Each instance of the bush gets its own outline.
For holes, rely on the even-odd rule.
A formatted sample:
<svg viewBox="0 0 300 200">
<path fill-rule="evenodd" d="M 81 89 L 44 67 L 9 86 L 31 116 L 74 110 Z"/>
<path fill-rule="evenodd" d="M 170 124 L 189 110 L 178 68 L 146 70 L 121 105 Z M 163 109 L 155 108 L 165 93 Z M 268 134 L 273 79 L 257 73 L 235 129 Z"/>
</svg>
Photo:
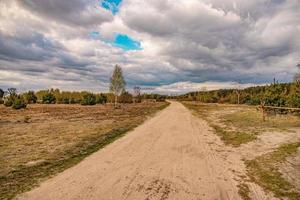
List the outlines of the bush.
<svg viewBox="0 0 300 200">
<path fill-rule="evenodd" d="M 89 94 L 85 94 L 82 99 L 81 104 L 82 105 L 95 105 L 96 103 L 96 95 L 95 95 L 91 93 L 87 93 Z"/>
<path fill-rule="evenodd" d="M 99 94 L 101 95 L 97 95 L 96 100 L 97 103 L 100 104 L 106 104 L 107 102 L 107 97 L 103 94 Z"/>
<path fill-rule="evenodd" d="M 75 99 L 73 98 L 71 98 L 69 102 L 69 104 L 73 104 L 77 103 Z"/>
<path fill-rule="evenodd" d="M 54 95 L 55 94 L 53 94 L 49 92 L 47 93 L 43 96 L 42 102 L 46 104 L 55 104 L 56 103 L 56 99 Z"/>
<path fill-rule="evenodd" d="M 22 97 L 19 96 L 19 97 L 14 100 L 12 106 L 12 108 L 17 109 L 22 109 L 27 107 L 27 105 Z"/>
<path fill-rule="evenodd" d="M 4 101 L 4 105 L 7 107 L 11 107 L 13 104 L 13 100 L 9 98 L 10 99 L 8 99 Z"/>
<path fill-rule="evenodd" d="M 37 101 L 37 97 L 34 92 L 35 91 L 29 91 L 26 93 L 24 93 L 24 97 L 26 101 L 26 103 L 31 104 L 32 103 L 36 103 Z"/>
<path fill-rule="evenodd" d="M 118 102 L 121 103 L 133 103 L 133 96 L 128 92 L 126 91 L 122 93 L 118 99 Z"/>
<path fill-rule="evenodd" d="M 62 100 L 63 104 L 69 104 L 70 103 L 70 99 L 68 98 L 63 98 L 63 102 Z"/>
</svg>

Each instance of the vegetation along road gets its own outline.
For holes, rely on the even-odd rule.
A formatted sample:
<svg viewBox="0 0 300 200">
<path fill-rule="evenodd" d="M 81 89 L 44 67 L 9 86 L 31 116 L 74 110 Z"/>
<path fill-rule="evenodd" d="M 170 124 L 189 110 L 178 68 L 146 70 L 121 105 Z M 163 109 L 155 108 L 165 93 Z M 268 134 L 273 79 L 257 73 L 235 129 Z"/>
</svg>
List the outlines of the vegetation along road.
<svg viewBox="0 0 300 200">
<path fill-rule="evenodd" d="M 262 188 L 254 183 L 250 183 L 250 189 L 242 184 L 246 171 L 241 155 L 233 150 L 233 147 L 225 145 L 207 124 L 207 122 L 193 115 L 191 111 L 178 102 L 171 102 L 170 106 L 160 112 L 130 133 L 88 157 L 76 166 L 70 168 L 41 184 L 38 188 L 18 196 L 19 199 L 144 199 L 241 199 L 248 195 L 255 199 L 274 199 L 272 195 L 266 194 Z"/>
</svg>

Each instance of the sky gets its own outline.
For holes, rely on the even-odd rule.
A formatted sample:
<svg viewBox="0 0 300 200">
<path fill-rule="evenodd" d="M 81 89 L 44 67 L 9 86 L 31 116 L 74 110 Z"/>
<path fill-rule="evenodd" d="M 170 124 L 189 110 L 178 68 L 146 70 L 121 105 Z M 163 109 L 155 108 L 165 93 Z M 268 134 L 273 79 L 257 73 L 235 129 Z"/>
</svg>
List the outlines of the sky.
<svg viewBox="0 0 300 200">
<path fill-rule="evenodd" d="M 59 88 L 63 90 L 85 90 L 97 92 L 108 92 L 109 79 L 116 64 L 122 67 L 129 91 L 135 86 L 139 86 L 147 92 L 171 93 L 175 94 L 204 89 L 209 90 L 213 89 L 245 87 L 270 83 L 274 77 L 281 82 L 290 82 L 297 71 L 296 65 L 300 59 L 300 0 L 163 0 L 23 0 L 0 0 L 0 88 L 16 87 L 20 91 Z"/>
</svg>

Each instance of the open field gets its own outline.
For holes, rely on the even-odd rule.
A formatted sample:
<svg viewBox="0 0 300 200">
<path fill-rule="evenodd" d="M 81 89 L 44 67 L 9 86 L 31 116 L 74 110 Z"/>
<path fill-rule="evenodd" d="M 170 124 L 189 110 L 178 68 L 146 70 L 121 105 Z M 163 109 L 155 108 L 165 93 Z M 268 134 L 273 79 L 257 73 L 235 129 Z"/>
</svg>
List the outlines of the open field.
<svg viewBox="0 0 300 200">
<path fill-rule="evenodd" d="M 254 107 L 213 104 L 202 104 L 190 102 L 184 102 L 184 105 L 193 111 L 195 115 L 206 120 L 210 125 L 218 136 L 222 139 L 224 143 L 233 147 L 232 151 L 240 154 L 245 162 L 245 166 L 247 170 L 247 175 L 240 187 L 241 194 L 245 195 L 244 199 L 248 199 L 249 188 L 248 186 L 250 182 L 255 182 L 267 191 L 271 191 L 275 197 L 281 198 L 285 198 L 293 200 L 300 198 L 300 185 L 298 180 L 300 180 L 300 156 L 299 152 L 300 144 L 300 117 L 293 115 L 268 115 L 264 123 L 261 112 Z"/>
<path fill-rule="evenodd" d="M 184 103 L 185 107 L 178 102 L 173 101 L 170 106 L 142 124 L 149 114 L 164 108 L 167 104 L 148 104 L 130 105 L 116 110 L 108 106 L 85 107 L 74 105 L 51 105 L 47 106 L 37 105 L 21 111 L 8 110 L 2 107 L 1 126 L 7 134 L 0 136 L 7 141 L 1 144 L 1 152 L 7 158 L 1 160 L 2 165 L 1 191 L 5 198 L 18 194 L 18 199 L 137 199 L 201 199 L 205 200 L 218 199 L 241 199 L 245 200 L 276 199 L 299 199 L 300 189 L 300 155 L 299 150 L 300 142 L 299 117 L 287 115 L 277 116 L 268 116 L 266 122 L 262 122 L 260 112 L 251 107 L 227 105 Z M 100 150 L 104 146 L 139 124 L 141 125 L 120 139 Z M 39 187 L 29 190 L 41 182 Z M 95 153 L 81 160 L 93 152 Z"/>
<path fill-rule="evenodd" d="M 66 200 L 71 199 L 134 199 L 164 200 L 169 199 L 179 200 L 184 199 L 200 199 L 204 200 L 221 199 L 227 200 L 231 199 L 240 200 L 248 196 L 254 199 L 270 199 L 270 195 L 265 193 L 258 185 L 253 183 L 249 189 L 242 181 L 246 173 L 240 154 L 232 151 L 233 147 L 224 145 L 220 139 L 212 131 L 205 121 L 196 117 L 186 108 L 178 102 L 171 102 L 171 105 L 120 139 L 93 154 L 75 166 L 42 183 L 39 187 L 18 196 L 18 199 L 42 200 L 62 199 Z"/>
<path fill-rule="evenodd" d="M 94 106 L 66 105 L 29 105 L 27 109 L 23 110 L 15 110 L 0 106 L 0 178 L 0 199 L 10 198 L 21 192 L 28 190 L 43 180 L 77 163 L 85 157 L 109 143 L 140 124 L 150 115 L 166 107 L 168 103 L 145 103 L 141 104 L 132 104 L 124 106 L 120 109 L 114 109 L 109 105 L 104 106 L 100 105 Z"/>
</svg>

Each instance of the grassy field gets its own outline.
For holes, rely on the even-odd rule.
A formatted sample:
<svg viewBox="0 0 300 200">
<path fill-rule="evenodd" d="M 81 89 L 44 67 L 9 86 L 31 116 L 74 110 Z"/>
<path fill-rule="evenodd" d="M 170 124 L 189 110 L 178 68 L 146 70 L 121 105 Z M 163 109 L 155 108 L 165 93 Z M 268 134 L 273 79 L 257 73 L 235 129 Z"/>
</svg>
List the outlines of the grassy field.
<svg viewBox="0 0 300 200">
<path fill-rule="evenodd" d="M 115 109 L 109 105 L 104 106 L 100 105 L 94 106 L 66 105 L 29 105 L 27 109 L 23 110 L 15 110 L 0 106 L 0 178 L 0 199 L 8 199 L 12 198 L 17 194 L 28 190 L 37 185 L 40 181 L 50 177 L 77 163 L 88 155 L 94 152 L 123 135 L 143 122 L 149 116 L 166 107 L 168 103 L 145 103 L 141 104 L 132 104 L 124 106 L 120 109 Z"/>
<path fill-rule="evenodd" d="M 190 102 L 184 102 L 183 104 L 188 108 L 194 111 L 196 115 L 206 120 L 215 131 L 216 134 L 220 136 L 224 143 L 237 147 L 245 143 L 255 140 L 257 137 L 257 135 L 267 131 L 292 131 L 296 128 L 300 128 L 300 117 L 291 115 L 269 115 L 266 117 L 266 121 L 262 121 L 262 113 L 255 107 L 242 106 L 238 106 L 215 104 L 202 104 Z"/>
</svg>

